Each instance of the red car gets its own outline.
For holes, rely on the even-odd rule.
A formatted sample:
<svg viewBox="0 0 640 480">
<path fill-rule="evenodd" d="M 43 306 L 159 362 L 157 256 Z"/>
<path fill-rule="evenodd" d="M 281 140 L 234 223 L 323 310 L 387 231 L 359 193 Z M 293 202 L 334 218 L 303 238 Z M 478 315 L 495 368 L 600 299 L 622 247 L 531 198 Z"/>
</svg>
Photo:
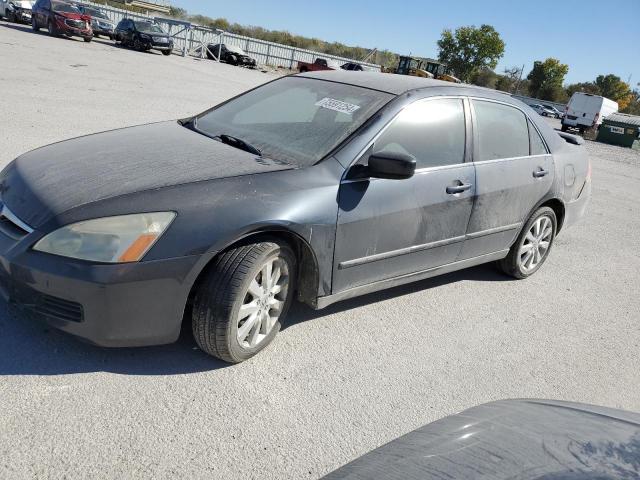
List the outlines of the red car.
<svg viewBox="0 0 640 480">
<path fill-rule="evenodd" d="M 49 35 L 54 36 L 62 35 L 82 37 L 85 42 L 90 42 L 93 37 L 93 32 L 91 26 L 91 16 L 82 14 L 77 7 L 64 1 L 56 0 L 37 0 L 32 10 L 32 29 L 37 32 L 41 28 L 47 28 Z"/>
</svg>

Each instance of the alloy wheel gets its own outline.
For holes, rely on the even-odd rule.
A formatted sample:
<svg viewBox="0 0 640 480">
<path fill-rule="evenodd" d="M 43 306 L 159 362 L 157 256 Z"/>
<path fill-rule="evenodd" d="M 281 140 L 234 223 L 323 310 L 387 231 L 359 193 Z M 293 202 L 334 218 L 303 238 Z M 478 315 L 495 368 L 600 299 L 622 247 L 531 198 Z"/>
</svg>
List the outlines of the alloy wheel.
<svg viewBox="0 0 640 480">
<path fill-rule="evenodd" d="M 289 283 L 288 265 L 282 258 L 278 257 L 269 258 L 250 283 L 244 296 L 244 300 L 238 311 L 237 322 L 237 341 L 243 348 L 255 348 L 267 338 L 278 321 L 286 300 Z"/>
<path fill-rule="evenodd" d="M 518 252 L 518 262 L 522 271 L 527 274 L 535 270 L 544 259 L 549 251 L 553 237 L 553 224 L 550 217 L 543 215 L 534 222 L 525 236 Z"/>
</svg>

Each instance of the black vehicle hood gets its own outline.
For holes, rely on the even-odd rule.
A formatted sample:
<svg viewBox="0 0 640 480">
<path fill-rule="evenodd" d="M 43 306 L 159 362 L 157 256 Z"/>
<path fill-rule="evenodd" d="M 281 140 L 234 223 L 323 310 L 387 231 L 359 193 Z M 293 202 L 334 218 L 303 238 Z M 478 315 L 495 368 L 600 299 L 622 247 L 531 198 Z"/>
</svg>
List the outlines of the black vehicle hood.
<svg viewBox="0 0 640 480">
<path fill-rule="evenodd" d="M 171 121 L 122 129 L 76 138 L 37 149 L 19 157 L 7 166 L 0 176 L 0 194 L 7 207 L 25 223 L 36 228 L 54 216 L 81 205 L 142 191 L 201 181 L 291 169 L 291 165 L 266 159 L 231 147 L 197 133 Z"/>
<path fill-rule="evenodd" d="M 640 414 L 605 408 L 566 402 L 535 400 L 509 400 L 482 405 L 429 424 L 379 448 L 328 475 L 325 479 L 362 480 L 468 479 L 569 480 L 588 479 L 593 480 L 640 479 Z"/>
</svg>

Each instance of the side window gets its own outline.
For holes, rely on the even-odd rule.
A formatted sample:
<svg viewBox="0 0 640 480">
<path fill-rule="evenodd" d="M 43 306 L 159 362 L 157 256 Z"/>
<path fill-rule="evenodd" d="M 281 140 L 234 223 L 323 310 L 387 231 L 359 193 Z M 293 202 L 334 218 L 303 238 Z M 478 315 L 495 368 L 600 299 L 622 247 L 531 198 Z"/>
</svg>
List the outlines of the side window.
<svg viewBox="0 0 640 480">
<path fill-rule="evenodd" d="M 464 162 L 466 132 L 464 110 L 462 99 L 436 99 L 416 102 L 404 108 L 374 144 L 373 153 L 391 152 L 408 154 L 416 159 L 418 169 L 423 168 L 456 164 Z"/>
<path fill-rule="evenodd" d="M 548 153 L 545 145 L 540 135 L 530 120 L 528 123 L 529 127 L 530 140 L 531 144 L 531 155 L 543 155 Z"/>
<path fill-rule="evenodd" d="M 479 161 L 518 157 L 529 156 L 529 136 L 526 116 L 520 110 L 503 104 L 478 100 L 472 100 L 476 116 L 477 126 Z"/>
</svg>

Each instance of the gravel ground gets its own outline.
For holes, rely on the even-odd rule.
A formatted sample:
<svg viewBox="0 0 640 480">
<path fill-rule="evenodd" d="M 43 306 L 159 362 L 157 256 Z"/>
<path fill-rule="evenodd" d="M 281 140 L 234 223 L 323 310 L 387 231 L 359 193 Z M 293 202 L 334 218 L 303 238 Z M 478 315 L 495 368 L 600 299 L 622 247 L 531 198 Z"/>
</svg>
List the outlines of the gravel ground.
<svg viewBox="0 0 640 480">
<path fill-rule="evenodd" d="M 640 411 L 640 297 L 637 292 L 640 278 L 640 152 L 588 142 L 587 148 L 593 164 L 594 192 L 589 214 L 580 224 L 562 233 L 545 268 L 527 281 L 513 281 L 484 266 L 341 303 L 318 313 L 299 305 L 292 310 L 290 323 L 271 347 L 252 360 L 232 368 L 205 356 L 186 333 L 175 346 L 110 351 L 85 345 L 0 303 L 0 478 L 306 478 L 316 478 L 386 442 L 435 419 L 489 400 L 518 397 L 541 397 L 585 402 Z M 89 44 L 37 35 L 0 21 L 0 143 L 0 166 L 31 148 L 85 133 L 192 114 L 275 76 L 210 62 L 127 51 L 100 40 Z"/>
</svg>

